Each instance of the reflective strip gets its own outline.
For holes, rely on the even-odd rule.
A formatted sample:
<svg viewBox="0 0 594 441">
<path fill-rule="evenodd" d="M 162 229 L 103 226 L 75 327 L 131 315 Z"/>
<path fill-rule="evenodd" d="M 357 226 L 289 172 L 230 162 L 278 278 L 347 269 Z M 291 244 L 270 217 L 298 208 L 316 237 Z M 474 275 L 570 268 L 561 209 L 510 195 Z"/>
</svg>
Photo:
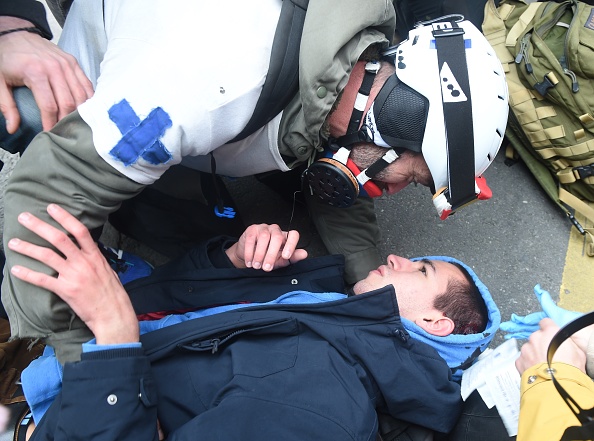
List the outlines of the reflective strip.
<svg viewBox="0 0 594 441">
<path fill-rule="evenodd" d="M 588 113 L 587 113 L 580 116 L 579 117 L 580 121 L 584 124 L 590 124 L 590 123 L 594 122 L 594 117 Z"/>
</svg>

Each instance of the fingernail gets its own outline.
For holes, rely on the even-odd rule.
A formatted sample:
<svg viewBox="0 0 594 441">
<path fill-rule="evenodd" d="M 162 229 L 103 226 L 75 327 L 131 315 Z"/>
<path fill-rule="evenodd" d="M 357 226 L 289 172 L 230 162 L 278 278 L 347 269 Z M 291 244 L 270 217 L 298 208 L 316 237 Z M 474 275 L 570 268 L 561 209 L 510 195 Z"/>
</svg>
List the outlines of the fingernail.
<svg viewBox="0 0 594 441">
<path fill-rule="evenodd" d="M 8 243 L 8 246 L 11 247 L 18 246 L 19 242 L 20 244 L 20 239 L 16 238 L 12 238 Z"/>
<path fill-rule="evenodd" d="M 21 221 L 27 221 L 31 219 L 30 213 L 24 212 L 18 216 L 18 220 Z"/>
<path fill-rule="evenodd" d="M 268 264 L 265 264 L 264 266 L 264 270 L 266 271 L 270 271 L 272 269 L 272 265 Z"/>
<path fill-rule="evenodd" d="M 253 262 L 253 268 L 255 269 L 259 269 L 261 268 L 261 264 L 259 262 L 255 262 L 254 264 Z"/>
<path fill-rule="evenodd" d="M 252 262 L 250 261 L 246 261 L 248 262 L 245 262 L 246 267 L 251 268 L 252 266 Z"/>
<path fill-rule="evenodd" d="M 55 211 L 57 207 L 56 204 L 49 204 L 47 208 L 47 210 L 48 212 Z"/>
<path fill-rule="evenodd" d="M 15 274 L 19 274 L 21 272 L 21 268 L 17 266 L 13 266 L 11 269 L 11 273 L 17 275 Z"/>
</svg>

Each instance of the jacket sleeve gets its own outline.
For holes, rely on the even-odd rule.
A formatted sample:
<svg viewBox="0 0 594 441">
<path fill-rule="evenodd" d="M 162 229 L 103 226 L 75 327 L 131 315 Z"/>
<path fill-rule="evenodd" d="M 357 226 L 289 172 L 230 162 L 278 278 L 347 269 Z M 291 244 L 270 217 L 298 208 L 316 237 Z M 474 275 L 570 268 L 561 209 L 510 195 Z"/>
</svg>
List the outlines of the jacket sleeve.
<svg viewBox="0 0 594 441">
<path fill-rule="evenodd" d="M 127 441 L 150 441 L 158 439 L 157 422 L 157 393 L 149 362 L 143 354 L 142 348 L 127 348 L 85 353 L 80 362 L 68 363 L 64 366 L 64 373 L 62 391 L 36 429 L 34 439 L 82 441 L 122 440 Z"/>
<path fill-rule="evenodd" d="M 49 39 L 54 38 L 47 20 L 45 6 L 41 3 L 34 0 L 0 0 L 0 16 L 10 16 L 19 18 L 30 21 L 33 24 L 42 32 L 44 38 Z"/>
<path fill-rule="evenodd" d="M 105 223 L 109 214 L 118 209 L 122 201 L 136 195 L 143 186 L 122 175 L 102 159 L 94 149 L 90 127 L 74 112 L 59 122 L 51 132 L 43 132 L 34 138 L 23 157 L 19 160 L 7 184 L 4 199 L 4 245 L 7 269 L 17 264 L 50 274 L 51 270 L 42 264 L 8 249 L 7 242 L 14 237 L 42 245 L 50 245 L 19 224 L 17 218 L 20 213 L 27 211 L 52 224 L 58 226 L 47 214 L 47 205 L 51 203 L 59 204 L 87 226 L 88 230 L 100 229 Z M 53 294 L 12 277 L 6 269 L 2 287 L 2 302 L 9 316 L 12 337 L 40 337 L 56 348 L 56 354 L 62 363 L 79 359 L 81 344 L 93 337 L 82 321 L 78 319 L 66 304 Z"/>
<path fill-rule="evenodd" d="M 545 362 L 526 370 L 522 376 L 520 414 L 517 441 L 523 441 L 560 440 L 566 428 L 581 424 L 558 393 L 547 371 L 548 366 Z M 588 409 L 594 406 L 594 384 L 591 379 L 577 368 L 568 364 L 556 362 L 552 366 L 555 370 L 555 377 L 572 398 L 584 409 Z"/>
</svg>

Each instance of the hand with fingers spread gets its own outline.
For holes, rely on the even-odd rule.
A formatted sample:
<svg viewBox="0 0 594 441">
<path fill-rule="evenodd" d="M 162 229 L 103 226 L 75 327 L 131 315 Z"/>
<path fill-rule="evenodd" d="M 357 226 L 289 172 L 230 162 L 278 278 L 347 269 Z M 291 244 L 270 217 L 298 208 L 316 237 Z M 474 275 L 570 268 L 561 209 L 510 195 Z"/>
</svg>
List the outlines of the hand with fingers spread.
<svg viewBox="0 0 594 441">
<path fill-rule="evenodd" d="M 299 239 L 299 234 L 296 230 L 284 231 L 277 225 L 259 224 L 249 226 L 239 239 L 239 241 L 226 250 L 227 255 L 236 268 L 247 268 L 262 269 L 265 271 L 271 271 L 277 268 L 285 267 L 291 264 L 307 258 L 307 251 L 303 249 L 296 249 Z"/>
<path fill-rule="evenodd" d="M 61 50 L 57 45 L 34 33 L 23 31 L 3 35 L 0 39 L 0 109 L 6 120 L 7 130 L 11 134 L 17 131 L 20 124 L 20 116 L 12 92 L 12 87 L 27 86 L 32 92 L 40 111 L 44 130 L 49 130 L 62 118 L 71 112 L 93 95 L 93 87 L 73 56 Z M 0 30 L 34 26 L 30 22 L 14 17 L 0 17 Z"/>
<path fill-rule="evenodd" d="M 62 208 L 54 204 L 50 204 L 47 209 L 49 215 L 71 235 L 73 240 L 65 233 L 29 213 L 22 213 L 18 218 L 19 223 L 54 246 L 57 251 L 14 238 L 7 243 L 11 250 L 35 259 L 53 269 L 58 275 L 52 276 L 15 265 L 10 270 L 14 276 L 24 281 L 53 292 L 68 304 L 72 309 L 86 324 L 95 336 L 98 344 L 114 344 L 135 342 L 139 340 L 138 322 L 129 298 L 117 276 L 103 256 L 84 225 Z"/>
</svg>

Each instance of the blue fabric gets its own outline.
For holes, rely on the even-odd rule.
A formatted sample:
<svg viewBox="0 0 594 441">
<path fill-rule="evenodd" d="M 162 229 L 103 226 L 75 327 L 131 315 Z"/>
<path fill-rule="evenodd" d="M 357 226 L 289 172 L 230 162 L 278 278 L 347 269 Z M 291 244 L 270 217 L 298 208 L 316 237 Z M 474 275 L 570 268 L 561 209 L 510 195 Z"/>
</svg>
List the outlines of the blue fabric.
<svg viewBox="0 0 594 441">
<path fill-rule="evenodd" d="M 21 375 L 22 386 L 24 394 L 32 412 L 35 423 L 38 424 L 42 417 L 51 405 L 61 389 L 63 373 L 63 366 L 58 362 L 52 347 L 46 346 L 42 355 L 30 363 L 28 367 L 24 369 Z"/>
<path fill-rule="evenodd" d="M 560 328 L 580 316 L 584 313 L 567 310 L 557 306 L 549 293 L 537 284 L 534 288 L 534 293 L 542 307 L 542 311 L 532 313 L 525 316 L 521 316 L 514 314 L 511 315 L 511 320 L 501 323 L 500 328 L 505 334 L 504 337 L 507 339 L 513 338 L 518 339 L 528 339 L 532 333 L 539 329 L 539 322 L 545 318 L 551 318 Z"/>
<path fill-rule="evenodd" d="M 196 318 L 200 318 L 249 306 L 254 306 L 248 302 L 243 304 L 237 304 L 227 305 L 210 308 L 204 310 L 172 315 L 167 316 L 159 320 L 153 321 L 143 321 L 139 323 L 140 327 L 140 333 L 142 334 Z M 306 304 L 343 299 L 347 295 L 336 293 L 314 293 L 302 291 L 295 291 L 283 295 L 272 301 L 264 303 L 269 305 L 276 304 Z"/>
<path fill-rule="evenodd" d="M 142 346 L 140 342 L 106 345 L 100 345 L 96 344 L 96 339 L 93 339 L 88 342 L 82 345 L 82 349 L 83 353 L 86 353 L 99 351 L 116 349 L 129 348 L 139 348 Z"/>
</svg>

